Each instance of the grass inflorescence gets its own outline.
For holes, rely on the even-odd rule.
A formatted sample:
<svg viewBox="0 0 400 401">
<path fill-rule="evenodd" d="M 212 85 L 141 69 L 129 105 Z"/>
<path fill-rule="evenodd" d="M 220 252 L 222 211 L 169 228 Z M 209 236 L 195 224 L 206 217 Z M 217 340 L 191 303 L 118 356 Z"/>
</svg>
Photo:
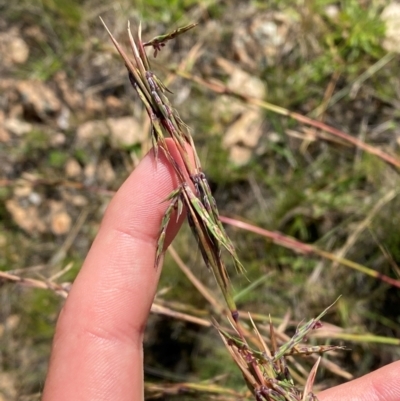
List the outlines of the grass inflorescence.
<svg viewBox="0 0 400 401">
<path fill-rule="evenodd" d="M 156 159 L 162 153 L 173 168 L 179 181 L 179 185 L 165 200 L 169 205 L 162 220 L 155 258 L 155 268 L 159 265 L 161 256 L 164 250 L 164 242 L 167 228 L 174 211 L 180 216 L 185 209 L 189 225 L 198 245 L 205 264 L 212 271 L 229 310 L 233 333 L 215 324 L 233 359 L 240 369 L 245 380 L 256 400 L 277 401 L 309 401 L 317 399 L 312 390 L 319 359 L 316 362 L 303 389 L 299 389 L 295 384 L 285 358 L 290 355 L 317 354 L 339 348 L 334 346 L 325 346 L 303 347 L 299 345 L 311 331 L 321 326 L 320 319 L 326 314 L 326 309 L 316 318 L 298 328 L 290 340 L 279 346 L 272 323 L 270 325 L 270 346 L 269 348 L 250 317 L 255 334 L 252 336 L 239 320 L 239 314 L 235 301 L 224 259 L 226 253 L 231 257 L 237 271 L 243 273 L 244 268 L 239 260 L 234 247 L 221 222 L 217 206 L 196 150 L 189 128 L 182 120 L 167 96 L 168 89 L 151 69 L 150 63 L 144 47 L 153 47 L 155 58 L 168 41 L 198 25 L 190 24 L 145 42 L 141 40 L 141 26 L 135 41 L 128 23 L 128 33 L 133 59 L 129 58 L 102 20 L 116 48 L 124 61 L 130 82 L 144 105 L 151 122 L 151 138 Z M 179 164 L 171 154 L 165 140 L 166 136 L 172 138 L 183 162 Z M 255 339 L 259 349 L 249 346 L 247 338 Z"/>
</svg>

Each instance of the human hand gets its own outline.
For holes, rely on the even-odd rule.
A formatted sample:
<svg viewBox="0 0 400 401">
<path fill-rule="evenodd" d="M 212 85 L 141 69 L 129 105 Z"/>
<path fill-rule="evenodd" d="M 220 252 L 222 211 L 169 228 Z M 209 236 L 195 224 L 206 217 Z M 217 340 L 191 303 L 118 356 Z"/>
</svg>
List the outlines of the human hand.
<svg viewBox="0 0 400 401">
<path fill-rule="evenodd" d="M 400 361 L 396 361 L 360 378 L 330 389 L 324 391 L 318 394 L 318 401 L 396 401 L 400 400 Z"/>
<path fill-rule="evenodd" d="M 162 217 L 169 203 L 163 201 L 178 184 L 173 170 L 160 152 L 160 159 L 156 162 L 151 151 L 143 160 L 122 186 L 109 205 L 98 234 L 79 274 L 75 281 L 58 321 L 54 339 L 49 369 L 42 401 L 110 401 L 143 401 L 143 353 L 142 348 L 143 332 L 155 293 L 161 269 L 154 267 L 157 239 Z M 320 401 L 389 401 L 400 400 L 400 363 L 398 362 L 352 382 L 326 391 L 319 395 Z M 172 218 L 166 237 L 166 246 L 170 243 L 180 227 L 182 218 L 177 222 Z M 179 159 L 176 149 L 168 141 L 170 153 Z"/>
<path fill-rule="evenodd" d="M 177 180 L 172 169 L 160 150 L 158 160 L 154 160 L 153 151 L 146 155 L 139 165 L 121 187 L 108 207 L 98 234 L 74 283 L 57 323 L 49 369 L 42 400 L 47 401 L 95 401 L 108 400 L 119 401 L 143 400 L 143 357 L 142 344 L 144 327 L 154 298 L 161 268 L 155 268 L 155 254 L 161 221 L 168 203 L 163 201 L 177 186 Z M 182 219 L 172 218 L 167 232 L 165 244 L 169 244 L 179 229 Z M 168 142 L 170 152 L 175 159 L 180 160 L 176 148 Z"/>
</svg>

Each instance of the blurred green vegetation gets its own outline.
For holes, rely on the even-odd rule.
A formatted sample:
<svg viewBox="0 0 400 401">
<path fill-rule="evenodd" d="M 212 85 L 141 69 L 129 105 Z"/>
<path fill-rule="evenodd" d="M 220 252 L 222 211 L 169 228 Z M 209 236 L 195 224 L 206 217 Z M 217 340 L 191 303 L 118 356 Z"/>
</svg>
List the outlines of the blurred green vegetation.
<svg viewBox="0 0 400 401">
<path fill-rule="evenodd" d="M 192 74 L 211 78 L 224 76 L 210 59 L 222 56 L 247 71 L 232 49 L 232 39 L 236 31 L 263 13 L 279 12 L 293 20 L 298 30 L 294 33 L 291 51 L 265 63 L 248 73 L 260 79 L 267 91 L 267 101 L 325 122 L 399 156 L 398 67 L 399 57 L 395 56 L 353 90 L 360 77 L 386 55 L 382 45 L 385 28 L 380 16 L 384 4 L 378 1 L 250 1 L 237 3 L 228 1 L 158 0 L 109 2 L 46 0 L 21 0 L 17 2 L 0 1 L 2 30 L 17 26 L 23 34 L 28 28 L 39 27 L 41 35 L 25 37 L 31 51 L 27 63 L 6 73 L 14 79 L 37 79 L 52 83 L 57 72 L 65 71 L 72 91 L 90 89 L 115 75 L 118 82 L 113 87 L 96 93 L 102 103 L 110 93 L 132 105 L 132 93 L 117 79 L 125 79 L 122 62 L 109 58 L 111 46 L 98 18 L 101 14 L 121 38 L 128 20 L 141 21 L 147 38 L 197 19 L 201 24 L 168 53 L 172 60 L 160 57 L 162 63 L 176 66 L 196 43 L 202 41 L 204 53 L 193 67 Z M 173 84 L 174 98 L 189 88 L 189 97 L 177 107 L 185 122 L 193 128 L 194 138 L 221 212 L 285 234 L 333 253 L 343 248 L 364 221 L 370 219 L 343 256 L 398 279 L 400 225 L 398 193 L 375 212 L 374 207 L 389 192 L 399 187 L 399 173 L 376 157 L 342 143 L 308 139 L 298 121 L 265 111 L 263 134 L 250 162 L 243 166 L 234 165 L 222 143 L 225 126 L 213 112 L 219 95 L 179 78 Z M 247 279 L 232 277 L 238 293 L 240 308 L 280 319 L 289 309 L 295 321 L 312 318 L 342 294 L 340 301 L 327 316 L 327 320 L 353 332 L 368 333 L 394 338 L 400 336 L 399 291 L 370 277 L 318 257 L 299 255 L 252 233 L 227 227 L 247 271 Z M 77 111 L 73 113 L 71 127 L 65 130 L 66 141 L 59 146 L 51 145 L 52 136 L 48 130 L 35 128 L 21 139 L 5 144 L 0 153 L 6 153 L 12 169 L 5 174 L 8 184 L 0 188 L 0 269 L 9 270 L 48 264 L 38 275 L 52 275 L 72 261 L 74 267 L 62 280 L 72 281 L 87 252 L 109 198 L 101 194 L 81 192 L 89 199 L 91 207 L 88 219 L 63 257 L 49 263 L 65 243 L 65 237 L 39 232 L 30 235 L 15 224 L 5 205 L 12 197 L 11 186 L 27 173 L 39 173 L 42 179 L 64 179 L 63 165 L 73 156 L 84 169 L 94 159 L 108 159 L 117 176 L 114 184 L 94 183 L 111 190 L 128 175 L 130 163 L 140 153 L 138 147 L 111 149 L 107 139 L 96 139 L 96 146 L 78 147 L 74 141 L 77 126 L 86 120 L 114 117 L 103 109 L 90 115 Z M 62 303 L 52 292 L 3 284 L 1 290 L 0 322 L 6 333 L 0 337 L 2 371 L 13 372 L 18 380 L 16 397 L 41 392 L 56 318 Z M 199 330 L 191 324 L 152 315 L 147 335 L 146 365 L 149 369 L 148 380 L 168 380 L 168 373 L 173 373 L 183 381 L 211 380 L 220 376 L 219 385 L 244 391 L 244 383 L 213 328 Z M 353 350 L 336 357 L 334 361 L 357 376 L 400 357 L 398 349 L 361 340 L 348 345 Z M 168 289 L 161 299 L 177 302 L 183 307 L 208 311 L 209 307 L 168 255 L 159 289 Z M 212 277 L 202 264 L 201 257 L 187 227 L 183 227 L 174 244 L 182 258 L 209 289 L 218 294 Z M 37 189 L 41 196 L 59 200 L 61 196 L 56 187 L 44 186 Z M 341 381 L 322 369 L 319 378 L 331 384 Z M 159 356 L 170 347 L 178 350 L 174 361 Z M 207 37 L 207 26 L 220 25 L 219 37 Z M 7 328 L 7 318 L 16 315 L 20 322 L 15 330 Z M 325 96 L 331 83 L 335 89 L 325 102 Z M 136 106 L 126 106 L 124 113 L 130 115 Z M 42 125 L 54 128 L 54 121 L 43 121 Z M 343 95 L 335 102 L 335 94 L 341 91 Z M 328 6 L 336 13 L 329 17 Z M 294 131 L 299 134 L 297 138 L 287 133 Z M 164 336 L 170 343 L 159 342 Z"/>
</svg>

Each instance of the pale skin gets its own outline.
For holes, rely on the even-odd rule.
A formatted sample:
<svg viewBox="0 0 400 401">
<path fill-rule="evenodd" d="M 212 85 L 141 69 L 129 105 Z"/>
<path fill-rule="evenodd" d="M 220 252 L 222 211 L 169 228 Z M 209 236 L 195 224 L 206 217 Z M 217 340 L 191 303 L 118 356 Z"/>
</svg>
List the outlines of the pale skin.
<svg viewBox="0 0 400 401">
<path fill-rule="evenodd" d="M 143 400 L 143 332 L 156 290 L 161 268 L 155 269 L 154 264 L 160 223 L 168 203 L 162 202 L 177 186 L 177 180 L 172 169 L 161 155 L 156 162 L 151 151 L 142 161 L 119 190 L 109 205 L 98 234 L 71 291 L 58 320 L 49 369 L 42 400 L 47 401 L 110 401 L 122 401 Z M 325 391 L 318 395 L 320 401 L 391 401 L 400 400 L 400 361 L 386 366 L 364 377 Z M 182 222 L 182 218 L 178 222 L 172 218 L 167 232 L 166 246 L 172 241 Z M 178 157 L 174 146 L 168 141 L 169 148 L 174 157 Z"/>
</svg>

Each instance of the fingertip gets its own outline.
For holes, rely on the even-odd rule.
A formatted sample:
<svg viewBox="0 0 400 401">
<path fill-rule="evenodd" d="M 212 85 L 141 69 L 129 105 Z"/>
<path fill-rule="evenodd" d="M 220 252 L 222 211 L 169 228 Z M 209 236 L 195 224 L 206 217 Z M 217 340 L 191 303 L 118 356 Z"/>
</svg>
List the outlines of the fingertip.
<svg viewBox="0 0 400 401">
<path fill-rule="evenodd" d="M 385 366 L 375 371 L 360 378 L 324 391 L 318 394 L 318 399 L 321 401 L 335 401 L 339 400 L 344 401 L 396 401 L 400 399 L 400 383 L 399 379 L 400 373 L 400 360 L 391 364 Z"/>
<path fill-rule="evenodd" d="M 178 185 L 174 170 L 162 154 L 156 159 L 151 150 L 128 178 L 111 201 L 95 240 L 82 268 L 75 281 L 57 325 L 50 367 L 43 400 L 96 399 L 98 394 L 102 393 L 102 399 L 133 399 L 142 393 L 142 333 L 155 293 L 161 269 L 155 267 L 156 246 L 162 218 L 168 205 L 164 200 Z M 172 240 L 180 226 L 183 216 L 178 221 L 173 217 L 166 233 L 166 245 Z M 176 151 L 172 142 L 167 143 L 172 152 Z M 86 399 L 80 396 L 86 391 Z M 63 395 L 58 394 L 63 388 Z"/>
</svg>

